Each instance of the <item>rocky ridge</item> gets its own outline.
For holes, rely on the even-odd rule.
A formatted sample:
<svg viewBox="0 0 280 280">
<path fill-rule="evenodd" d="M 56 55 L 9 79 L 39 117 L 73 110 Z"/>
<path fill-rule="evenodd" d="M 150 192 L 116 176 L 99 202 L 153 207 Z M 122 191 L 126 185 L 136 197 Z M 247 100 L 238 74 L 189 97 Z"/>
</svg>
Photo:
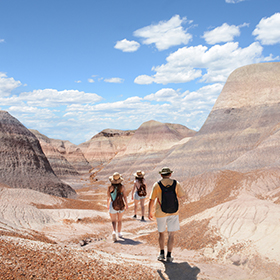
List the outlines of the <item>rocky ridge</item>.
<svg viewBox="0 0 280 280">
<path fill-rule="evenodd" d="M 5 111 L 0 111 L 0 159 L 1 157 L 0 166 L 0 182 L 14 188 L 27 188 L 62 197 L 69 197 L 75 195 L 75 191 L 68 185 L 59 180 L 59 179 L 54 173 L 43 151 L 37 138 L 15 118 Z"/>
<path fill-rule="evenodd" d="M 44 153 L 48 159 L 52 168 L 57 176 L 61 178 L 69 177 L 73 176 L 77 177 L 88 173 L 91 168 L 91 166 L 84 156 L 81 150 L 74 144 L 68 141 L 61 140 L 55 139 L 51 139 L 35 130 L 30 130 L 38 139 Z"/>
<path fill-rule="evenodd" d="M 109 174 L 113 174 L 116 170 L 124 175 L 127 179 L 130 178 L 135 171 L 140 169 L 144 171 L 150 171 L 169 154 L 172 149 L 182 141 L 186 142 L 194 136 L 196 132 L 182 125 L 163 123 L 152 120 L 142 124 L 135 132 L 124 150 L 120 152 L 98 173 L 97 178 L 101 179 L 106 178 Z"/>
</svg>

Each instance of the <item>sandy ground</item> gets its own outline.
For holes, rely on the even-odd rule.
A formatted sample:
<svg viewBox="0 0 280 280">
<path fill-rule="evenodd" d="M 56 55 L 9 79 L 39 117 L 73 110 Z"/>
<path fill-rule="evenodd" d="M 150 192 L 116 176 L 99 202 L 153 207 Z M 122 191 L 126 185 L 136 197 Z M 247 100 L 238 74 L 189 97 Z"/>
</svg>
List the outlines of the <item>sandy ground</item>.
<svg viewBox="0 0 280 280">
<path fill-rule="evenodd" d="M 132 219 L 133 214 L 133 202 L 129 199 L 129 209 L 125 212 L 123 220 L 123 238 L 119 238 L 116 243 L 112 241 L 112 228 L 108 212 L 106 208 L 106 190 L 89 187 L 78 190 L 79 198 L 75 200 L 53 198 L 39 193 L 27 192 L 29 199 L 24 197 L 24 192 L 19 189 L 17 200 L 17 191 L 6 188 L 0 189 L 0 252 L 0 279 L 141 279 L 228 280 L 267 280 L 280 279 L 279 272 L 279 266 L 275 263 L 264 259 L 248 246 L 246 254 L 240 242 L 231 248 L 225 246 L 218 251 L 218 255 L 214 251 L 223 243 L 219 236 L 209 229 L 209 220 L 206 214 L 196 221 L 186 222 L 187 217 L 181 219 L 181 229 L 177 234 L 173 253 L 174 261 L 170 263 L 157 261 L 159 251 L 157 237 L 156 222 L 147 220 L 143 222 L 139 219 Z"/>
</svg>

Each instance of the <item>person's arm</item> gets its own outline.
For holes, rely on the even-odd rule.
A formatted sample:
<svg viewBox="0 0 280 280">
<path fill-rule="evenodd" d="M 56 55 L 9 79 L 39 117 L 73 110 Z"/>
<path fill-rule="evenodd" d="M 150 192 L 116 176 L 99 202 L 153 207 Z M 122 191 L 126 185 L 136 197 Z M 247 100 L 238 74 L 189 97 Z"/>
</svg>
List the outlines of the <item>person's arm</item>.
<svg viewBox="0 0 280 280">
<path fill-rule="evenodd" d="M 108 187 L 107 192 L 107 207 L 109 210 L 111 198 L 110 190 L 110 187 Z"/>
<path fill-rule="evenodd" d="M 186 195 L 186 194 L 181 185 L 177 180 L 176 193 L 178 198 L 180 198 L 180 199 L 185 197 Z"/>
<path fill-rule="evenodd" d="M 134 194 L 136 186 L 136 182 L 134 182 L 134 186 L 131 194 L 132 194 L 132 201 L 134 198 Z"/>
<path fill-rule="evenodd" d="M 151 199 L 149 200 L 148 211 L 148 217 L 151 221 L 153 218 L 153 208 L 155 200 Z"/>
<path fill-rule="evenodd" d="M 126 208 L 127 209 L 128 209 L 128 205 L 126 191 L 124 185 L 122 188 L 123 197 L 125 202 Z"/>
</svg>

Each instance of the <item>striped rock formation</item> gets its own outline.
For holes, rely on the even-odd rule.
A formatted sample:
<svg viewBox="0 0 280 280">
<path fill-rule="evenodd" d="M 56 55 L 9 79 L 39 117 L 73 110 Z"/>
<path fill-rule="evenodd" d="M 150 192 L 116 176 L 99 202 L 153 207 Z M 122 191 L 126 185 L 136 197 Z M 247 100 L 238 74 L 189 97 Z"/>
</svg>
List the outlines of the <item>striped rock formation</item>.
<svg viewBox="0 0 280 280">
<path fill-rule="evenodd" d="M 279 157 L 279 142 L 276 140 L 279 138 L 280 110 L 280 63 L 261 63 L 242 67 L 234 71 L 229 77 L 209 116 L 200 131 L 189 141 L 173 150 L 156 168 L 167 165 L 174 169 L 179 180 L 183 181 L 190 177 L 212 170 L 227 169 L 242 171 L 247 171 L 259 168 L 273 166 L 277 165 Z M 153 177 L 155 177 L 156 170 Z"/>
<path fill-rule="evenodd" d="M 182 125 L 176 124 L 163 123 L 151 120 L 142 124 L 135 132 L 125 150 L 117 154 L 112 160 L 102 171 L 98 173 L 98 177 L 105 177 L 116 171 L 121 173 L 128 178 L 137 170 L 141 169 L 147 173 L 148 171 L 153 170 L 155 166 L 165 158 L 175 146 L 183 142 L 187 142 L 196 132 Z"/>
<path fill-rule="evenodd" d="M 70 186 L 62 182 L 55 174 L 52 169 L 48 160 L 43 152 L 39 142 L 35 135 L 33 134 L 16 119 L 7 112 L 5 111 L 0 111 L 0 178 L 0 182 L 14 188 L 24 188 L 31 189 L 57 196 L 66 197 L 75 196 L 75 191 Z"/>
<path fill-rule="evenodd" d="M 30 130 L 38 139 L 44 153 L 47 157 L 53 170 L 58 177 L 63 178 L 67 177 L 72 176 L 76 177 L 89 172 L 91 166 L 84 156 L 81 150 L 74 144 L 68 141 L 59 140 L 55 139 L 51 139 L 35 130 Z"/>
<path fill-rule="evenodd" d="M 113 129 L 105 129 L 93 137 L 88 141 L 77 146 L 83 153 L 85 157 L 90 164 L 94 168 L 100 168 L 105 165 L 111 160 L 119 153 L 125 150 L 135 131 L 125 131 Z"/>
</svg>

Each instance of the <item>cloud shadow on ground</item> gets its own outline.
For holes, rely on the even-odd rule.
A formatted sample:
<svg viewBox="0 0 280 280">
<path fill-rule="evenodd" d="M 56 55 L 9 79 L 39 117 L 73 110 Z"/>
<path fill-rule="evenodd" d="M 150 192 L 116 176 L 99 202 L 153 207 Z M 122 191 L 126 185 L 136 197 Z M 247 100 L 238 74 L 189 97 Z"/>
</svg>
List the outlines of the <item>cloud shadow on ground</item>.
<svg viewBox="0 0 280 280">
<path fill-rule="evenodd" d="M 158 273 L 161 279 L 165 280 L 169 279 L 170 280 L 197 280 L 197 276 L 200 272 L 200 269 L 197 267 L 191 267 L 187 262 L 179 263 L 173 262 L 171 263 L 167 262 L 163 262 L 165 266 L 165 269 L 164 273 L 160 270 L 158 270 Z"/>
</svg>

